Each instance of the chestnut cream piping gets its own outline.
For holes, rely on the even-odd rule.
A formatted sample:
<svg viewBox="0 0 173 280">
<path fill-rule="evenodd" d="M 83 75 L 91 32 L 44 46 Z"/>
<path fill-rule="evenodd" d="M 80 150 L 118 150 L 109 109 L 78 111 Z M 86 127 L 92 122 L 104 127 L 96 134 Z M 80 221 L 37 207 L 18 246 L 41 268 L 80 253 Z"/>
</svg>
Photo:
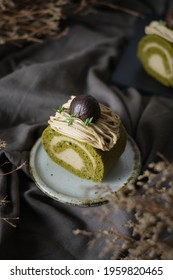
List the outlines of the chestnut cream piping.
<svg viewBox="0 0 173 280">
<path fill-rule="evenodd" d="M 96 148 L 105 151 L 109 151 L 116 143 L 119 137 L 119 133 L 120 119 L 118 115 L 112 112 L 110 108 L 107 107 L 100 103 L 101 114 L 100 118 L 96 122 L 89 125 L 85 126 L 83 121 L 78 118 L 74 118 L 72 125 L 68 124 L 67 120 L 70 115 L 68 113 L 71 102 L 75 96 L 71 96 L 71 98 L 68 102 L 63 105 L 64 110 L 60 113 L 61 112 L 56 112 L 55 116 L 51 116 L 48 122 L 52 129 L 62 134 L 77 140 L 83 142 L 87 143 Z"/>
<path fill-rule="evenodd" d="M 145 27 L 145 32 L 147 35 L 152 34 L 158 35 L 159 36 L 172 43 L 173 43 L 173 31 L 171 30 L 166 26 L 161 24 L 157 21 L 152 21 L 149 25 Z"/>
</svg>

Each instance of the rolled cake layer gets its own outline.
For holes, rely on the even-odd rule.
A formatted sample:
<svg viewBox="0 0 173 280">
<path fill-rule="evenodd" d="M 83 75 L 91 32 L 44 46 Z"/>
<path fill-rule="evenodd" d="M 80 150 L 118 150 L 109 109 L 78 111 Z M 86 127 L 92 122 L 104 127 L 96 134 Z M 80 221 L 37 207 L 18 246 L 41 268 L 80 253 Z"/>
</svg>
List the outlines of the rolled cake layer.
<svg viewBox="0 0 173 280">
<path fill-rule="evenodd" d="M 139 43 L 138 48 L 138 57 L 140 61 L 141 61 L 146 72 L 154 78 L 163 84 L 167 86 L 173 86 L 173 45 L 172 43 L 165 40 L 165 39 L 154 34 L 152 35 L 147 35 L 142 38 Z"/>
<path fill-rule="evenodd" d="M 63 167 L 67 170 L 80 177 L 85 179 L 89 179 L 95 182 L 101 182 L 104 177 L 119 158 L 123 152 L 125 148 L 126 144 L 126 132 L 122 124 L 120 124 L 119 137 L 116 143 L 113 148 L 109 151 L 104 151 L 97 149 L 93 147 L 87 143 L 82 142 L 70 137 L 64 135 L 54 130 L 49 126 L 43 131 L 42 138 L 42 143 L 45 150 L 51 159 L 56 163 Z"/>
<path fill-rule="evenodd" d="M 139 41 L 138 48 L 138 57 L 147 73 L 160 82 L 166 86 L 173 86 L 173 31 L 170 27 L 170 23 L 168 24 L 167 20 L 165 21 L 151 21 L 150 24 L 145 27 L 145 36 Z"/>
</svg>

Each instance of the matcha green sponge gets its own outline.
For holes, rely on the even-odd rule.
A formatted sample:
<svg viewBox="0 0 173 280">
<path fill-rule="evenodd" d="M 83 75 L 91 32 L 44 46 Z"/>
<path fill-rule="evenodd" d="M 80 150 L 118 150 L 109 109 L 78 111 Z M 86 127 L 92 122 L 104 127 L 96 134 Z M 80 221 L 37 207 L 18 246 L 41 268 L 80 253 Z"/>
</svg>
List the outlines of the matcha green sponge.
<svg viewBox="0 0 173 280">
<path fill-rule="evenodd" d="M 89 179 L 95 182 L 101 182 L 107 173 L 116 162 L 124 151 L 126 144 L 126 132 L 122 124 L 120 124 L 120 136 L 113 148 L 109 151 L 104 151 L 97 149 L 86 143 L 81 142 L 74 139 L 61 134 L 55 131 L 49 126 L 43 131 L 42 136 L 42 144 L 45 150 L 49 156 L 53 161 L 61 166 L 70 172 L 80 177 L 85 179 Z"/>
</svg>

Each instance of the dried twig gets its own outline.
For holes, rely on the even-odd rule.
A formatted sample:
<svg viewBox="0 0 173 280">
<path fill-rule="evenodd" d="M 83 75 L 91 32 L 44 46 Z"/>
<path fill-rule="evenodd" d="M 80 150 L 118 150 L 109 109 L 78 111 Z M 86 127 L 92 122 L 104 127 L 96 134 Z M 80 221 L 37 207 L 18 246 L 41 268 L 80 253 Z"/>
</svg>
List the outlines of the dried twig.
<svg viewBox="0 0 173 280">
<path fill-rule="evenodd" d="M 14 5 L 13 1 L 9 0 L 0 0 L 0 9 L 4 10 L 8 7 L 13 7 Z"/>
<path fill-rule="evenodd" d="M 6 142 L 0 139 L 0 151 L 1 149 L 6 147 Z"/>
<path fill-rule="evenodd" d="M 16 167 L 16 168 L 11 171 L 4 173 L 0 174 L 0 176 L 5 176 L 13 173 L 20 169 L 24 166 L 26 165 L 26 161 L 24 162 L 20 165 Z M 4 162 L 4 164 L 5 164 L 5 163 Z"/>
<path fill-rule="evenodd" d="M 129 9 L 125 7 L 123 7 L 119 5 L 109 2 L 103 1 L 99 1 L 99 5 L 103 5 L 103 6 L 111 8 L 111 9 L 120 11 L 124 13 L 126 13 L 132 16 L 137 17 L 144 19 L 145 19 L 145 16 L 136 11 Z"/>
<path fill-rule="evenodd" d="M 50 37 L 54 36 L 58 34 L 60 30 L 60 21 L 63 17 L 62 12 L 62 6 L 67 4 L 67 1 L 58 1 L 44 1 L 41 5 L 36 1 L 24 1 L 24 3 L 21 1 L 14 1 L 13 7 L 6 7 L 6 9 L 0 11 L 0 19 L 1 17 L 0 27 L 1 31 L 0 36 L 0 43 L 3 44 L 9 42 L 14 42 L 14 43 L 26 41 L 41 42 L 43 41 L 44 37 Z"/>
<path fill-rule="evenodd" d="M 0 206 L 4 205 L 10 202 L 11 201 L 6 200 L 7 197 L 6 197 L 0 200 Z"/>
<path fill-rule="evenodd" d="M 173 165 L 161 155 L 162 161 L 150 163 L 147 169 L 142 175 L 140 175 L 135 185 L 130 184 L 126 187 L 114 194 L 110 195 L 108 204 L 96 210 L 97 219 L 101 220 L 102 228 L 105 223 L 105 229 L 101 229 L 96 232 L 87 233 L 87 236 L 91 238 L 91 240 L 89 244 L 92 249 L 97 245 L 101 243 L 100 257 L 106 257 L 114 259 L 173 259 L 173 242 L 172 238 L 173 234 L 173 216 L 172 212 L 173 198 Z M 117 229 L 115 221 L 112 219 L 118 210 L 122 209 L 133 214 L 133 219 L 131 219 L 123 226 L 132 231 L 126 234 Z M 79 229 L 75 234 L 83 234 Z M 84 234 L 86 237 L 85 231 Z"/>
<path fill-rule="evenodd" d="M 6 222 L 13 227 L 16 227 L 16 224 L 12 221 L 15 221 L 19 219 L 19 217 L 0 217 L 0 220 L 2 220 Z M 1 176 L 6 176 L 11 174 L 22 168 L 22 167 L 26 165 L 26 162 L 24 162 L 18 166 L 14 169 L 12 171 L 1 174 L 0 175 Z M 6 197 L 2 199 L 0 199 L 0 206 L 3 206 L 7 204 L 7 203 L 11 203 L 8 199 L 7 201 L 7 197 Z M 0 167 L 5 166 L 3 165 L 10 163 L 7 161 L 5 162 L 4 163 L 0 165 Z"/>
<path fill-rule="evenodd" d="M 6 217 L 7 218 L 2 217 L 4 218 L 0 217 L 0 219 L 6 222 L 13 227 L 16 227 L 16 224 L 12 221 L 16 220 L 15 221 L 19 219 L 19 217 L 12 218 Z"/>
<path fill-rule="evenodd" d="M 9 161 L 6 161 L 4 162 L 0 165 L 0 167 L 2 167 L 7 164 L 9 164 Z"/>
<path fill-rule="evenodd" d="M 74 4 L 74 1 L 68 0 L 53 0 L 49 1 L 43 0 L 40 6 L 40 1 L 22 0 L 0 0 L 0 44 L 11 43 L 19 45 L 24 42 L 42 42 L 46 38 L 50 37 L 54 37 L 58 35 L 63 31 L 61 23 L 65 21 L 69 16 L 76 14 L 84 15 L 88 13 L 99 12 L 99 10 L 92 4 L 97 4 L 97 7 L 102 7 L 104 6 L 114 10 L 118 10 L 136 17 L 143 17 L 140 13 L 118 5 L 104 1 L 94 0 L 82 0 Z"/>
</svg>

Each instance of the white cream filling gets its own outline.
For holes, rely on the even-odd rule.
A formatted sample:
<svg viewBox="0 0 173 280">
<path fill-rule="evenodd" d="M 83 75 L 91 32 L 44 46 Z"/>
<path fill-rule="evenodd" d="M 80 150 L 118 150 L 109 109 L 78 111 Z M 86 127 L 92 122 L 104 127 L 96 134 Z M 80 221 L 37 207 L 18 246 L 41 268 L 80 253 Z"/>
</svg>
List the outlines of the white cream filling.
<svg viewBox="0 0 173 280">
<path fill-rule="evenodd" d="M 167 73 L 165 68 L 163 62 L 162 58 L 157 54 L 153 54 L 148 60 L 148 63 L 150 67 L 151 68 L 156 72 L 163 76 L 163 77 L 168 78 L 171 76 L 171 75 Z"/>
<path fill-rule="evenodd" d="M 50 144 L 50 148 L 53 153 L 57 158 L 62 160 L 66 162 L 76 169 L 80 169 L 85 166 L 84 165 L 83 159 L 80 157 L 78 153 L 70 148 L 70 144 L 69 144 L 69 148 L 59 153 L 54 151 L 54 149 L 53 149 L 56 144 L 62 141 L 65 141 L 66 143 L 70 143 L 69 142 L 69 138 L 65 136 L 54 136 L 51 141 Z M 78 146 L 86 153 L 89 158 L 90 159 L 93 166 L 93 170 L 97 169 L 96 168 L 96 163 L 94 158 L 93 157 L 85 147 L 77 141 L 73 139 L 70 139 L 70 142 L 77 145 Z"/>
<path fill-rule="evenodd" d="M 55 153 L 56 157 L 61 160 L 62 160 L 70 165 L 76 169 L 77 169 L 81 170 L 84 166 L 83 160 L 82 159 L 78 154 L 77 152 L 70 148 L 68 149 L 67 149 L 59 153 Z"/>
</svg>

